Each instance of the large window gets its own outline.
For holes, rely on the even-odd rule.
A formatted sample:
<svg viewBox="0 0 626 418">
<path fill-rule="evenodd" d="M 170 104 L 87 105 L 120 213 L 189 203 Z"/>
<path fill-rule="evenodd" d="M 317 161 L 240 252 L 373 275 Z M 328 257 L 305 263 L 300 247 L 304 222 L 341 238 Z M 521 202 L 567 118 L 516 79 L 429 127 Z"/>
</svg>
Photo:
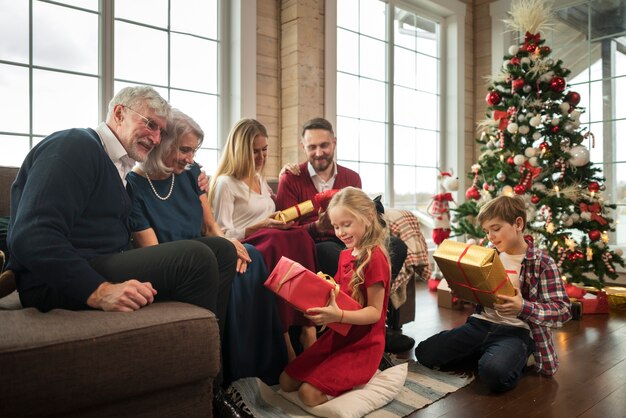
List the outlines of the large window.
<svg viewBox="0 0 626 418">
<path fill-rule="evenodd" d="M 626 99 L 623 93 L 626 89 L 626 2 L 593 1 L 587 0 L 574 3 L 568 2 L 567 6 L 557 8 L 554 29 L 546 34 L 546 42 L 553 50 L 554 57 L 563 60 L 563 65 L 571 70 L 568 82 L 568 89 L 580 92 L 581 100 L 579 106 L 585 107 L 586 111 L 581 118 L 581 122 L 593 136 L 584 144 L 589 147 L 592 163 L 602 166 L 603 174 L 606 179 L 604 197 L 605 201 L 617 204 L 617 210 L 611 216 L 618 221 L 616 234 L 612 237 L 613 243 L 626 247 L 626 145 L 623 140 L 626 133 Z"/>
<path fill-rule="evenodd" d="M 432 13 L 425 13 L 411 4 L 427 2 L 410 2 L 370 0 L 338 0 L 336 22 L 337 49 L 336 54 L 336 118 L 338 143 L 337 150 L 338 162 L 357 171 L 362 177 L 364 189 L 371 195 L 383 194 L 386 203 L 395 207 L 413 210 L 424 210 L 437 190 L 437 173 L 439 169 L 447 170 L 442 153 L 442 142 L 451 139 L 451 148 L 457 150 L 459 137 L 446 138 L 442 130 L 442 43 L 442 28 L 444 19 Z M 463 97 L 456 95 L 459 91 L 450 91 L 451 98 L 463 102 Z M 449 161 L 449 165 L 457 169 L 456 161 Z M 453 77 L 463 78 L 463 74 L 453 73 Z M 454 131 L 463 131 L 463 127 L 456 126 Z"/>
<path fill-rule="evenodd" d="M 94 127 L 106 117 L 106 104 L 115 92 L 127 85 L 146 84 L 155 87 L 171 104 L 192 116 L 205 130 L 205 140 L 197 158 L 210 173 L 216 167 L 219 144 L 218 138 L 220 99 L 218 80 L 219 54 L 218 0 L 60 0 L 52 1 L 30 0 L 0 0 L 0 84 L 0 165 L 19 166 L 30 148 L 47 135 L 55 131 L 72 127 Z"/>
</svg>

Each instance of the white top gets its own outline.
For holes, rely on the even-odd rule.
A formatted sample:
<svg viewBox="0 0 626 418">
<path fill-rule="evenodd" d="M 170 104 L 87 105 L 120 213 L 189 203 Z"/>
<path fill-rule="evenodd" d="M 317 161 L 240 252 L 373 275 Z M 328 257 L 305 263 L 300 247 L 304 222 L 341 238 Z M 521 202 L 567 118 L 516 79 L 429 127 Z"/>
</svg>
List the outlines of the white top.
<svg viewBox="0 0 626 418">
<path fill-rule="evenodd" d="M 232 238 L 240 240 L 245 239 L 245 229 L 266 219 L 275 211 L 275 203 L 271 196 L 271 190 L 265 179 L 261 177 L 261 194 L 252 191 L 247 184 L 230 176 L 219 176 L 216 181 L 212 207 L 215 219 L 227 238 Z"/>
<path fill-rule="evenodd" d="M 324 181 L 316 172 L 309 161 L 307 164 L 308 171 L 315 187 L 318 192 L 322 192 L 328 190 L 333 189 L 334 184 L 337 174 L 337 167 L 336 163 L 333 163 L 334 169 L 332 176 L 330 177 L 328 181 Z"/>
<path fill-rule="evenodd" d="M 499 256 L 505 269 L 507 276 L 515 289 L 520 293 L 520 279 L 519 275 L 522 263 L 525 257 L 525 253 L 517 255 L 511 255 L 504 252 L 500 252 Z M 485 307 L 481 314 L 474 314 L 472 316 L 485 320 L 496 323 L 530 329 L 529 325 L 524 321 L 514 316 L 501 315 L 493 309 Z"/>
<path fill-rule="evenodd" d="M 126 175 L 131 171 L 135 164 L 135 160 L 128 156 L 127 152 L 119 140 L 105 122 L 101 122 L 97 128 L 95 129 L 101 140 L 105 151 L 117 169 L 123 183 L 126 187 Z"/>
</svg>

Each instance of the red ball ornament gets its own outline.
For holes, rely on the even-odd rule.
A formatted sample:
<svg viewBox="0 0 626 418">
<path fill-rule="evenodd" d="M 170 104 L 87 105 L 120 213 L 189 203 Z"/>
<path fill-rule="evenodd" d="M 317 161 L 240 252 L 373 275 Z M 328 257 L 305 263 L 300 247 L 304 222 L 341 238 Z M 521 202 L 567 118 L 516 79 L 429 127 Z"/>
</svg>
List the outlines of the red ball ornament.
<svg viewBox="0 0 626 418">
<path fill-rule="evenodd" d="M 507 158 L 507 163 L 512 166 L 516 165 L 515 164 L 514 158 L 515 157 L 511 156 Z"/>
<path fill-rule="evenodd" d="M 548 151 L 550 147 L 550 144 L 546 142 L 542 142 L 539 146 L 540 149 L 544 151 Z"/>
<path fill-rule="evenodd" d="M 597 193 L 600 189 L 600 187 L 599 183 L 595 182 L 590 182 L 588 185 L 588 190 L 591 192 Z"/>
<path fill-rule="evenodd" d="M 551 129 L 554 134 L 555 132 L 555 134 L 559 132 L 559 126 L 553 126 Z"/>
<path fill-rule="evenodd" d="M 518 90 L 522 89 L 525 83 L 523 78 L 518 78 L 512 81 L 512 86 L 513 90 Z"/>
<path fill-rule="evenodd" d="M 553 77 L 550 83 L 550 89 L 555 92 L 561 92 L 565 89 L 566 85 L 566 81 L 563 77 L 555 76 L 557 77 Z"/>
<path fill-rule="evenodd" d="M 520 195 L 524 194 L 526 191 L 526 187 L 520 184 L 519 184 L 515 186 L 514 185 L 514 190 L 515 194 Z"/>
<path fill-rule="evenodd" d="M 580 103 L 581 97 L 579 93 L 572 91 L 571 91 L 567 93 L 564 100 L 572 106 L 576 106 Z"/>
<path fill-rule="evenodd" d="M 574 253 L 569 253 L 567 256 L 568 260 L 569 260 L 573 262 L 576 260 L 576 254 Z"/>
<path fill-rule="evenodd" d="M 488 191 L 489 191 L 491 186 L 490 187 L 489 183 L 485 182 L 484 184 L 483 182 L 483 190 Z"/>
<path fill-rule="evenodd" d="M 533 204 L 537 204 L 540 200 L 540 197 L 536 195 L 532 195 L 530 199 Z"/>
<path fill-rule="evenodd" d="M 588 235 L 591 241 L 593 242 L 598 241 L 601 237 L 601 232 L 597 230 L 592 230 L 588 232 Z"/>
<path fill-rule="evenodd" d="M 519 65 L 521 61 L 519 57 L 516 56 L 516 57 L 511 58 L 510 63 L 513 65 L 517 66 Z"/>
<path fill-rule="evenodd" d="M 550 54 L 551 50 L 549 46 L 544 46 L 542 47 L 541 48 L 541 54 L 544 56 L 548 56 L 546 55 Z"/>
<path fill-rule="evenodd" d="M 494 106 L 500 103 L 501 99 L 502 99 L 500 94 L 496 91 L 490 91 L 487 95 L 485 99 L 487 103 L 491 106 Z"/>
<path fill-rule="evenodd" d="M 529 52 L 533 52 L 535 50 L 536 46 L 534 43 L 530 43 L 526 46 L 526 50 Z"/>
<path fill-rule="evenodd" d="M 480 197 L 480 192 L 478 188 L 474 186 L 472 186 L 466 190 L 466 198 L 469 200 L 478 200 Z"/>
</svg>

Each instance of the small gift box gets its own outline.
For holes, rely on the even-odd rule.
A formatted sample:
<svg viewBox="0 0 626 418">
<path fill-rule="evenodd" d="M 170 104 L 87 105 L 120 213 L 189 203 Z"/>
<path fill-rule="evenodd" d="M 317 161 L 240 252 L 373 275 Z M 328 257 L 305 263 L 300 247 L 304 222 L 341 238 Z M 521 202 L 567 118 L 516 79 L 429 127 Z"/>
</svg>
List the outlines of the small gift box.
<svg viewBox="0 0 626 418">
<path fill-rule="evenodd" d="M 610 308 L 616 310 L 626 311 L 626 287 L 610 286 L 603 289 L 607 295 Z"/>
<path fill-rule="evenodd" d="M 599 291 L 594 295 L 589 293 L 585 294 L 582 298 L 571 298 L 572 302 L 579 302 L 582 306 L 582 315 L 593 314 L 607 314 L 609 311 L 609 303 L 607 295 L 604 291 Z"/>
<path fill-rule="evenodd" d="M 447 283 L 445 279 L 441 279 L 436 289 L 437 293 L 437 297 L 438 305 L 445 308 L 458 310 L 462 310 L 464 306 L 462 300 L 461 300 L 455 296 L 452 296 L 452 292 Z"/>
<path fill-rule="evenodd" d="M 283 256 L 276 265 L 264 285 L 295 308 L 303 312 L 310 308 L 328 306 L 331 288 L 335 291 L 336 302 L 339 308 L 345 310 L 357 310 L 362 308 L 360 304 L 347 294 L 339 289 L 338 285 L 332 281 L 312 272 L 293 260 Z M 340 323 L 329 323 L 328 327 L 343 335 L 347 334 L 352 324 Z"/>
<path fill-rule="evenodd" d="M 458 298 L 492 308 L 498 300 L 498 295 L 514 296 L 515 290 L 510 281 L 495 249 L 488 248 L 475 245 L 471 245 L 451 240 L 444 240 L 433 254 L 434 258 L 449 286 Z"/>
<path fill-rule="evenodd" d="M 337 189 L 332 189 L 317 193 L 311 200 L 305 201 L 279 212 L 275 215 L 275 219 L 285 222 L 290 222 L 315 211 L 321 210 L 326 210 L 328 204 L 332 198 L 339 190 Z"/>
</svg>

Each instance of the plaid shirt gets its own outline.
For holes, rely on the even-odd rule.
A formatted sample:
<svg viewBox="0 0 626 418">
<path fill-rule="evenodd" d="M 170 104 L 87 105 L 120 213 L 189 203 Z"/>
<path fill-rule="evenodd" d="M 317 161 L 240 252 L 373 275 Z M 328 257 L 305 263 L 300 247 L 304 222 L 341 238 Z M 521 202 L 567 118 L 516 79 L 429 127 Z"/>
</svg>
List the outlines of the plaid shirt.
<svg viewBox="0 0 626 418">
<path fill-rule="evenodd" d="M 529 324 L 534 342 L 534 352 L 535 366 L 538 372 L 547 375 L 553 375 L 558 367 L 558 360 L 551 336 L 551 329 L 560 327 L 571 318 L 571 304 L 565 290 L 558 267 L 552 258 L 541 250 L 535 248 L 532 242 L 527 240 L 528 248 L 520 269 L 520 281 L 523 300 L 522 310 L 518 317 Z"/>
</svg>

